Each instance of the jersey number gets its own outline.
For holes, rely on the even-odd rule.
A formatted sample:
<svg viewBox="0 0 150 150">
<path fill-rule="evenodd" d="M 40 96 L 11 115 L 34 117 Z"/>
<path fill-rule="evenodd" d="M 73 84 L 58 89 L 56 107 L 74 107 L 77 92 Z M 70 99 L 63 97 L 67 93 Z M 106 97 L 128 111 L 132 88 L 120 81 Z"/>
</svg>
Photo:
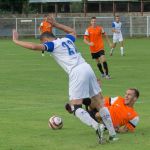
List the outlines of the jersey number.
<svg viewBox="0 0 150 150">
<path fill-rule="evenodd" d="M 70 55 L 74 55 L 76 53 L 76 49 L 74 45 L 71 41 L 67 40 L 66 42 L 62 42 L 62 46 L 66 48 L 67 48 L 69 56 Z"/>
</svg>

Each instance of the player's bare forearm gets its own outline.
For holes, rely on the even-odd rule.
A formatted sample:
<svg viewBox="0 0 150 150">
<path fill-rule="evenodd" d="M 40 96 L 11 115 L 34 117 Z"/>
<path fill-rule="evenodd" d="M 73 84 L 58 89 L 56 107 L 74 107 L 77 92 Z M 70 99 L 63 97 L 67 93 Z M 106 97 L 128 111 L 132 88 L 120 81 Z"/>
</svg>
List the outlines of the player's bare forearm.
<svg viewBox="0 0 150 150">
<path fill-rule="evenodd" d="M 52 25 L 55 27 L 59 29 L 64 31 L 64 32 L 74 35 L 72 36 L 76 36 L 76 33 L 74 29 L 68 26 L 61 24 L 57 22 L 56 22 Z"/>
<path fill-rule="evenodd" d="M 114 33 L 117 31 L 113 28 L 112 31 Z"/>
<path fill-rule="evenodd" d="M 88 45 L 90 46 L 94 46 L 94 43 L 89 41 L 90 40 L 88 40 L 84 38 L 84 42 Z"/>
<path fill-rule="evenodd" d="M 25 48 L 33 50 L 41 50 L 39 51 L 44 50 L 44 46 L 41 44 L 37 44 L 29 42 L 22 41 L 18 40 L 19 38 L 18 32 L 17 32 L 14 28 L 12 32 L 13 36 L 13 42 L 18 45 Z"/>
<path fill-rule="evenodd" d="M 20 46 L 28 49 L 40 51 L 44 50 L 44 46 L 41 44 L 37 44 L 29 42 L 26 42 L 18 40 L 13 40 L 14 43 Z"/>
<path fill-rule="evenodd" d="M 125 133 L 129 131 L 127 127 L 126 126 L 123 126 L 116 128 L 116 131 L 119 133 Z"/>
<path fill-rule="evenodd" d="M 85 42 L 88 46 L 90 42 L 86 39 L 84 37 L 84 44 Z"/>
<path fill-rule="evenodd" d="M 58 23 L 53 17 L 49 16 L 48 17 L 48 21 L 51 25 L 52 23 L 52 26 L 64 31 L 65 32 L 71 34 L 76 37 L 76 33 L 74 29 L 68 26 Z"/>
<path fill-rule="evenodd" d="M 111 43 L 109 38 L 107 34 L 105 33 L 104 35 L 107 42 L 110 47 L 112 47 L 112 43 Z"/>
</svg>

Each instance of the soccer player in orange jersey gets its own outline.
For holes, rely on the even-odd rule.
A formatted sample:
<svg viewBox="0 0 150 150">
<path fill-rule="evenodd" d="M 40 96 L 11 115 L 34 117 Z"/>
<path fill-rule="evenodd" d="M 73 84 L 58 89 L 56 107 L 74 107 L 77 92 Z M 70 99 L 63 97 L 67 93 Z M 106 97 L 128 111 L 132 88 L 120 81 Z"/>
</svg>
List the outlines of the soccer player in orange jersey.
<svg viewBox="0 0 150 150">
<path fill-rule="evenodd" d="M 97 63 L 97 67 L 98 67 L 101 73 L 102 77 L 105 77 L 106 79 L 110 79 L 109 73 L 108 70 L 108 66 L 106 61 L 104 47 L 103 36 L 105 37 L 107 42 L 108 42 L 108 43 L 111 48 L 111 43 L 103 28 L 103 27 L 97 25 L 96 22 L 96 17 L 92 17 L 91 20 L 91 26 L 88 27 L 85 32 L 84 37 L 84 42 L 88 45 L 90 46 L 90 51 L 93 59 L 95 59 Z"/>
<path fill-rule="evenodd" d="M 52 25 L 47 21 L 47 17 L 49 16 L 45 15 L 44 14 L 43 20 L 40 25 L 39 29 L 40 33 L 41 34 L 45 32 L 49 32 L 52 33 Z M 44 56 L 44 51 L 42 51 L 42 56 Z"/>
<path fill-rule="evenodd" d="M 124 98 L 120 96 L 115 97 L 113 98 L 109 97 L 105 97 L 105 106 L 109 109 L 113 124 L 116 131 L 121 132 L 125 132 L 129 131 L 133 132 L 139 121 L 139 117 L 137 113 L 134 108 L 134 105 L 137 100 L 139 96 L 139 91 L 137 89 L 133 88 L 129 88 L 126 92 Z M 100 117 L 97 113 L 96 116 L 96 117 L 100 119 Z"/>
<path fill-rule="evenodd" d="M 133 132 L 139 121 L 139 117 L 137 113 L 134 108 L 134 105 L 137 100 L 139 96 L 139 92 L 137 89 L 133 88 L 129 88 L 126 92 L 124 98 L 120 96 L 115 97 L 113 98 L 109 97 L 105 97 L 105 105 L 108 109 L 110 113 L 114 127 L 116 131 L 121 133 L 131 131 L 129 132 Z M 98 113 L 97 114 L 97 110 L 93 107 L 92 102 L 90 99 L 91 98 L 86 98 L 83 102 L 84 105 L 85 103 L 86 108 L 92 117 L 96 120 L 100 122 L 101 122 L 101 119 Z M 67 104 L 66 107 L 67 110 L 71 113 L 69 110 L 69 104 Z"/>
</svg>

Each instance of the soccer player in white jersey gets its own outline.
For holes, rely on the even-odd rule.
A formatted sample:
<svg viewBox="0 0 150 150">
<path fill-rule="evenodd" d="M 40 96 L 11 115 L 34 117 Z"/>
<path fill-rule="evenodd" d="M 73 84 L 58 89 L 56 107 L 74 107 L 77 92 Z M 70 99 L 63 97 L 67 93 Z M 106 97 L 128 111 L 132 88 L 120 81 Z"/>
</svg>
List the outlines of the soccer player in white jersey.
<svg viewBox="0 0 150 150">
<path fill-rule="evenodd" d="M 112 26 L 113 38 L 113 43 L 112 47 L 110 51 L 110 56 L 114 55 L 113 54 L 114 48 L 115 48 L 117 43 L 120 42 L 121 46 L 120 45 L 121 56 L 125 55 L 124 54 L 124 51 L 123 38 L 121 30 L 122 24 L 120 21 L 120 17 L 119 16 L 115 16 L 115 20 L 116 21 L 112 22 Z"/>
<path fill-rule="evenodd" d="M 104 107 L 103 102 L 103 97 L 95 75 L 92 69 L 89 64 L 87 64 L 82 56 L 78 53 L 74 44 L 76 35 L 75 30 L 67 26 L 61 24 L 55 21 L 52 17 L 48 17 L 48 21 L 52 24 L 52 26 L 61 30 L 62 30 L 68 34 L 63 38 L 56 38 L 52 33 L 46 32 L 41 35 L 40 39 L 43 44 L 38 44 L 29 42 L 21 41 L 18 38 L 18 34 L 14 29 L 13 32 L 13 42 L 18 45 L 28 49 L 40 51 L 44 50 L 51 53 L 52 56 L 61 67 L 65 70 L 69 77 L 69 95 L 71 107 L 74 112 L 74 115 L 81 120 L 81 122 L 85 123 L 85 124 L 94 128 L 99 139 L 99 143 L 102 143 L 104 139 L 103 138 L 103 133 L 104 127 L 102 124 L 98 124 L 88 113 L 87 111 L 82 108 L 82 104 L 83 98 L 90 97 L 92 100 L 95 106 L 99 112 L 106 126 L 109 131 L 109 140 L 114 141 L 118 140 L 117 136 L 116 138 L 116 133 L 114 129 L 108 108 Z"/>
</svg>

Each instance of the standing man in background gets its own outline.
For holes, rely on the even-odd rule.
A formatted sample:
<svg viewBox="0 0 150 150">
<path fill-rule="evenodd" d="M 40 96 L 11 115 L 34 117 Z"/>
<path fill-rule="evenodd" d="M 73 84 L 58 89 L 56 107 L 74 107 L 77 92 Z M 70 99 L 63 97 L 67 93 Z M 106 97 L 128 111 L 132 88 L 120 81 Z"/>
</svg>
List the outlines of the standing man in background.
<svg viewBox="0 0 150 150">
<path fill-rule="evenodd" d="M 47 21 L 47 17 L 49 16 L 45 15 L 44 14 L 43 21 L 41 23 L 39 28 L 40 34 L 45 33 L 43 32 L 48 32 L 52 33 L 52 25 Z M 42 56 L 44 56 L 44 49 L 42 52 Z"/>
<path fill-rule="evenodd" d="M 114 55 L 113 54 L 113 51 L 116 46 L 117 43 L 120 42 L 121 46 L 120 45 L 121 56 L 124 56 L 124 51 L 123 38 L 121 30 L 122 24 L 120 21 L 120 17 L 119 16 L 115 16 L 115 20 L 116 21 L 112 22 L 112 26 L 113 38 L 113 43 L 112 47 L 110 51 L 110 56 Z"/>
<path fill-rule="evenodd" d="M 106 79 L 110 79 L 108 68 L 107 62 L 106 61 L 104 47 L 103 36 L 105 37 L 107 42 L 108 42 L 108 43 L 111 48 L 111 44 L 110 41 L 103 28 L 103 27 L 97 25 L 96 22 L 96 17 L 92 17 L 90 23 L 92 25 L 88 27 L 85 32 L 84 37 L 84 41 L 86 44 L 90 46 L 90 50 L 92 57 L 92 58 L 96 60 L 97 66 L 100 72 L 101 72 L 101 76 L 104 78 L 105 77 Z"/>
</svg>

